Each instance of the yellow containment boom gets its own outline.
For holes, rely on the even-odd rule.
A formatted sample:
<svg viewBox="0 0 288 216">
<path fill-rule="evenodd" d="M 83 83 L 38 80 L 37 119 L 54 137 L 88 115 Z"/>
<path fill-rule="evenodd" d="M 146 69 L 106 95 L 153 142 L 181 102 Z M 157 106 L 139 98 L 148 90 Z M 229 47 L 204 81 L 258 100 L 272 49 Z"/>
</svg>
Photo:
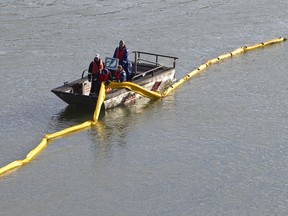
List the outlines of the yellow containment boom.
<svg viewBox="0 0 288 216">
<path fill-rule="evenodd" d="M 164 92 L 161 94 L 164 96 L 168 95 L 172 90 L 174 90 L 186 81 L 190 79 L 201 72 L 206 68 L 213 64 L 220 62 L 220 61 L 242 53 L 248 51 L 258 48 L 260 48 L 269 45 L 285 41 L 287 39 L 283 37 L 279 37 L 281 38 L 276 38 L 265 42 L 254 45 L 241 47 L 229 53 L 223 54 L 217 57 L 207 61 L 207 62 L 201 65 L 197 68 L 189 73 L 184 77 L 176 82 L 172 85 Z"/>
<path fill-rule="evenodd" d="M 162 95 L 161 94 L 154 91 L 150 91 L 134 83 L 130 82 L 110 82 L 108 86 L 109 87 L 113 89 L 125 88 L 137 93 L 141 95 L 150 99 L 157 99 L 162 97 Z"/>
<path fill-rule="evenodd" d="M 241 47 L 229 53 L 223 54 L 206 62 L 195 69 L 169 87 L 162 94 L 142 88 L 142 87 L 134 83 L 128 82 L 121 82 L 123 83 L 115 82 L 111 82 L 108 86 L 108 87 L 113 88 L 126 88 L 139 94 L 143 96 L 151 99 L 155 99 L 167 96 L 169 93 L 177 88 L 185 82 L 201 72 L 208 67 L 213 64 L 214 64 L 231 57 L 242 53 L 248 51 L 265 46 L 281 42 L 286 40 L 286 38 L 281 37 L 279 38 L 273 39 L 265 42 L 249 46 L 247 46 Z"/>
<path fill-rule="evenodd" d="M 105 99 L 106 95 L 106 91 L 104 83 L 102 82 L 100 87 L 100 91 L 99 92 L 96 106 L 93 117 L 93 124 L 97 124 L 96 123 L 98 120 L 101 109 L 101 107 Z"/>
<path fill-rule="evenodd" d="M 272 44 L 278 43 L 286 40 L 286 38 L 281 37 L 279 38 L 273 39 L 265 42 L 249 46 L 245 46 L 237 49 L 229 53 L 221 55 L 208 61 L 189 73 L 181 79 L 176 82 L 172 85 L 165 91 L 161 94 L 156 92 L 147 90 L 136 84 L 129 82 L 118 83 L 116 82 L 112 82 L 106 87 L 113 88 L 126 88 L 139 94 L 143 96 L 151 99 L 155 99 L 167 96 L 169 93 L 177 88 L 186 81 L 198 74 L 206 68 L 213 64 L 217 63 L 220 61 L 242 53 L 248 51 L 266 46 Z M 93 121 L 87 121 L 81 124 L 67 128 L 52 134 L 46 134 L 38 146 L 28 153 L 25 159 L 21 160 L 17 160 L 8 164 L 0 169 L 0 175 L 11 170 L 19 167 L 28 163 L 32 160 L 46 148 L 50 140 L 58 138 L 64 136 L 68 134 L 91 126 L 96 124 L 98 120 L 101 108 L 106 96 L 105 91 L 105 86 L 102 82 L 100 89 L 98 99 L 93 117 Z"/>
<path fill-rule="evenodd" d="M 70 127 L 54 133 L 52 134 L 46 134 L 45 136 L 39 144 L 38 146 L 28 153 L 24 160 L 17 160 L 8 164 L 0 169 L 0 175 L 11 170 L 19 167 L 26 164 L 31 161 L 38 155 L 47 147 L 49 141 L 69 134 L 76 131 L 89 127 L 96 124 L 97 121 L 100 113 L 101 105 L 103 104 L 105 97 L 105 86 L 102 82 L 100 89 L 99 95 L 97 103 L 93 117 L 93 121 L 87 121 L 81 124 Z"/>
</svg>

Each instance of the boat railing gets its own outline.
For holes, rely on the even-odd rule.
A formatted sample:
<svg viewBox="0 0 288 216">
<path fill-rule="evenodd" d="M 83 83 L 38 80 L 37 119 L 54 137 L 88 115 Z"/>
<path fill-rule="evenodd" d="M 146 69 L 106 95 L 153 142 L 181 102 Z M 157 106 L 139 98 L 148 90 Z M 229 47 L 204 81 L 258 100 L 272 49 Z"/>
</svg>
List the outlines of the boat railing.
<svg viewBox="0 0 288 216">
<path fill-rule="evenodd" d="M 82 78 L 83 80 L 85 72 L 89 73 L 88 72 L 88 69 L 84 69 L 82 73 L 81 79 Z"/>
<path fill-rule="evenodd" d="M 178 59 L 177 57 L 159 54 L 145 52 L 139 51 L 135 51 L 131 52 L 134 53 L 134 65 L 133 72 L 135 75 L 132 80 L 135 80 L 150 74 L 153 76 L 154 71 L 158 71 L 156 70 L 163 68 L 164 66 L 159 63 L 159 58 L 173 59 L 172 60 L 172 64 L 170 67 L 175 68 L 176 66 L 176 60 Z M 157 66 L 147 71 L 140 73 L 142 74 L 137 74 L 138 70 L 138 65 L 140 62 L 144 62 L 149 63 L 153 65 Z M 155 62 L 149 59 L 148 61 L 147 56 L 154 56 L 155 58 Z M 143 58 L 143 55 L 146 56 L 146 58 Z M 166 67 L 169 67 L 168 64 Z"/>
<path fill-rule="evenodd" d="M 159 66 L 144 72 L 143 72 L 140 74 L 133 76 L 132 81 L 139 79 L 147 75 L 151 75 L 150 74 L 153 76 L 155 71 L 164 67 L 165 66 L 160 65 Z"/>
</svg>

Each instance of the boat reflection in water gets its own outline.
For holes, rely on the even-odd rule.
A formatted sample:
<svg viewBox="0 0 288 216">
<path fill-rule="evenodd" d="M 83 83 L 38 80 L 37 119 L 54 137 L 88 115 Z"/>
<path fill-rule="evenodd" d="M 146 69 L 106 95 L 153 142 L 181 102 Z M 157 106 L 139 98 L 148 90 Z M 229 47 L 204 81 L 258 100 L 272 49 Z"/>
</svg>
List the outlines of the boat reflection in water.
<svg viewBox="0 0 288 216">
<path fill-rule="evenodd" d="M 69 134 L 72 135 L 80 132 L 84 130 L 89 134 L 92 142 L 90 148 L 97 152 L 96 154 L 104 154 L 108 153 L 112 146 L 117 146 L 117 148 L 125 148 L 127 141 L 127 135 L 137 126 L 142 123 L 143 118 L 142 113 L 157 113 L 159 109 L 164 107 L 164 110 L 170 109 L 175 106 L 170 103 L 175 103 L 173 93 L 171 96 L 161 99 L 152 100 L 143 97 L 137 100 L 132 100 L 122 105 L 109 109 L 101 109 L 99 119 L 96 124 L 91 127 Z M 51 119 L 50 128 L 51 126 L 51 132 L 59 131 L 69 127 L 77 125 L 87 121 L 92 121 L 94 110 L 89 107 L 78 105 L 68 105 L 57 114 L 54 115 Z"/>
</svg>

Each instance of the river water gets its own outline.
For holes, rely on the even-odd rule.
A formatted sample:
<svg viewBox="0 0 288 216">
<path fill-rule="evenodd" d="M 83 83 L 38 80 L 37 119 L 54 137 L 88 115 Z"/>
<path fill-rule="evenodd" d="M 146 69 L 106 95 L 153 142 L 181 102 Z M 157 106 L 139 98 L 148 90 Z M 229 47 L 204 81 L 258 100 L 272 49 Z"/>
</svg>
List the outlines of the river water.
<svg viewBox="0 0 288 216">
<path fill-rule="evenodd" d="M 189 81 L 167 97 L 156 101 L 142 101 L 133 105 L 108 110 L 95 127 L 80 131 L 49 143 L 48 147 L 28 165 L 10 172 L 0 177 L 0 215 L 76 215 L 132 215 L 198 216 L 233 215 L 288 215 L 288 127 L 287 64 L 288 42 L 252 51 L 209 67 L 199 76 Z M 130 51 L 139 50 L 177 56 L 177 79 L 181 78 L 196 67 L 210 59 L 245 45 L 250 45 L 282 36 L 288 37 L 288 2 L 284 0 L 267 1 L 185 0 L 124 1 L 116 0 L 79 1 L 71 0 L 0 0 L 0 71 L 1 75 L 0 96 L 0 167 L 15 160 L 24 158 L 42 139 L 45 135 L 92 119 L 92 115 L 80 109 L 72 109 L 49 91 L 53 88 L 78 78 L 97 52 L 103 57 L 112 55 L 120 39 L 124 39 Z"/>
</svg>

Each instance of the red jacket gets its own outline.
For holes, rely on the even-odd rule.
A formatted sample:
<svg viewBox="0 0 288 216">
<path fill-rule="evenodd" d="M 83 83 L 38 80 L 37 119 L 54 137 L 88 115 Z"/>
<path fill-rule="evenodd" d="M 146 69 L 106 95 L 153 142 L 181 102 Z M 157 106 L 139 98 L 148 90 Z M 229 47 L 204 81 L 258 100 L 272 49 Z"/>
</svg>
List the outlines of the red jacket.
<svg viewBox="0 0 288 216">
<path fill-rule="evenodd" d="M 108 74 L 104 74 L 100 73 L 99 78 L 100 83 L 101 82 L 106 81 L 109 79 L 109 74 L 107 73 Z"/>
<path fill-rule="evenodd" d="M 100 73 L 98 72 L 104 68 L 103 63 L 101 59 L 100 58 L 98 62 L 92 61 L 90 64 L 88 72 L 94 74 Z"/>
<path fill-rule="evenodd" d="M 113 56 L 114 58 L 118 58 L 120 62 L 121 60 L 121 62 L 123 61 L 127 61 L 128 59 L 128 52 L 126 48 L 126 46 L 122 47 L 124 48 L 118 47 L 116 48 Z"/>
<path fill-rule="evenodd" d="M 121 72 L 118 70 L 116 70 L 114 76 L 115 74 L 115 77 L 116 81 L 120 81 L 121 76 Z"/>
</svg>

